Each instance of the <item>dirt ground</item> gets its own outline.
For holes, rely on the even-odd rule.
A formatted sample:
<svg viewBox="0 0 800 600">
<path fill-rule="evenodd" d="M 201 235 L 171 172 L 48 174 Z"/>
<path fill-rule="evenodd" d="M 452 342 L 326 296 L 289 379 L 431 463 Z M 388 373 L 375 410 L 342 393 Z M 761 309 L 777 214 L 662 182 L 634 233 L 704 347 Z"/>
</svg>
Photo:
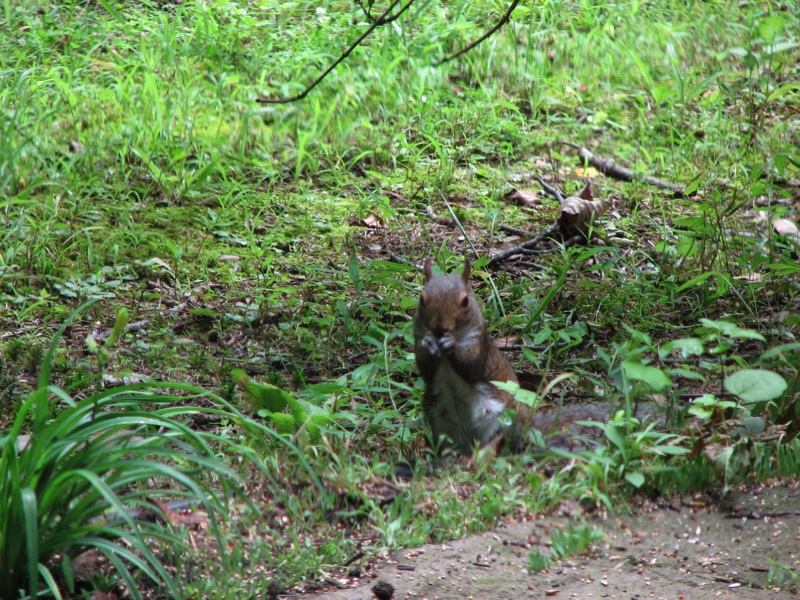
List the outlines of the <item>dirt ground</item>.
<svg viewBox="0 0 800 600">
<path fill-rule="evenodd" d="M 800 485 L 778 485 L 731 493 L 720 503 L 701 497 L 638 506 L 633 515 L 589 516 L 586 523 L 602 528 L 604 539 L 593 545 L 591 554 L 553 563 L 547 571 L 532 573 L 527 570 L 529 551 L 536 550 L 549 555 L 548 542 L 551 527 L 564 528 L 576 519 L 569 507 L 562 507 L 562 516 L 549 516 L 509 525 L 457 541 L 399 552 L 378 566 L 377 572 L 354 587 L 304 596 L 316 600 L 373 600 L 372 587 L 381 580 L 394 586 L 394 599 L 471 600 L 554 598 L 686 599 L 729 598 L 747 599 L 768 598 L 779 600 L 799 597 L 790 591 L 791 576 L 784 571 L 784 589 L 776 589 L 768 580 L 771 559 L 793 570 L 795 578 L 800 577 Z"/>
</svg>

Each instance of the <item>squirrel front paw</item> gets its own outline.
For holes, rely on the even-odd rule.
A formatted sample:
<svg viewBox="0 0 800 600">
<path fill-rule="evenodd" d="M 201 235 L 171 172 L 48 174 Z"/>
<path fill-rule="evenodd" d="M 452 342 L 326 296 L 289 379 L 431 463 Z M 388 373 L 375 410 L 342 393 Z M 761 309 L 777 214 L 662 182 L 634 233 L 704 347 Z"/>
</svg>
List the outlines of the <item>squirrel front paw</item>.
<svg viewBox="0 0 800 600">
<path fill-rule="evenodd" d="M 452 333 L 448 332 L 441 336 L 438 342 L 441 354 L 446 354 L 452 352 L 455 346 L 455 338 Z"/>
<path fill-rule="evenodd" d="M 433 334 L 429 332 L 425 335 L 421 341 L 421 346 L 427 350 L 433 357 L 438 357 L 440 353 L 440 347 L 439 343 L 436 338 Z"/>
</svg>

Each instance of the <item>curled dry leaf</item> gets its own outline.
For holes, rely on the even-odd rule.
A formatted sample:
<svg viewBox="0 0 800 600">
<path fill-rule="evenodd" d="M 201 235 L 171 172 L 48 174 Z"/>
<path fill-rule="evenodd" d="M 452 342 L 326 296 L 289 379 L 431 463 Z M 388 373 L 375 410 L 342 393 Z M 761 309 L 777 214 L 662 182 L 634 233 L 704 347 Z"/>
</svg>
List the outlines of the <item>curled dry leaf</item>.
<svg viewBox="0 0 800 600">
<path fill-rule="evenodd" d="M 591 199 L 591 191 L 585 194 L 588 186 L 582 191 L 580 196 L 571 196 L 562 201 L 560 214 L 558 218 L 559 225 L 563 231 L 571 231 L 583 229 L 590 224 L 594 219 L 603 215 L 613 206 L 618 198 L 617 195 L 601 200 L 595 201 Z"/>
<path fill-rule="evenodd" d="M 530 191 L 513 189 L 504 195 L 504 199 L 515 203 L 521 206 L 532 206 L 540 203 L 540 201 L 537 193 Z"/>
<path fill-rule="evenodd" d="M 376 215 L 370 212 L 363 220 L 363 224 L 368 227 L 377 229 L 384 228 L 384 225 L 381 219 Z"/>
</svg>

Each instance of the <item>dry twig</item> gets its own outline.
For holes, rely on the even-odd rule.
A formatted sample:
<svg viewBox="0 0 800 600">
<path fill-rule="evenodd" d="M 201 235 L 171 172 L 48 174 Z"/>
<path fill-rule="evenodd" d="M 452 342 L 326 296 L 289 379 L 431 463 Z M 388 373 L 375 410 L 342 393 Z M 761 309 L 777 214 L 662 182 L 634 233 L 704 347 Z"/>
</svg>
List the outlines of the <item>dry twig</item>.
<svg viewBox="0 0 800 600">
<path fill-rule="evenodd" d="M 637 176 L 634 172 L 615 163 L 610 159 L 604 159 L 594 154 L 589 150 L 571 142 L 565 141 L 560 141 L 560 143 L 571 147 L 578 150 L 578 156 L 592 166 L 607 176 L 624 181 L 631 181 L 639 179 L 649 184 L 660 188 L 669 190 L 680 196 L 684 195 L 684 189 L 682 186 L 661 180 L 657 178 L 649 176 Z"/>
<path fill-rule="evenodd" d="M 363 0 L 355 0 L 356 3 L 361 9 L 364 12 L 365 16 L 370 23 L 377 23 L 379 25 L 384 25 L 390 23 L 395 20 L 401 15 L 403 11 L 397 13 L 384 18 L 384 17 L 377 18 L 371 15 L 371 11 L 373 7 L 373 2 L 369 1 L 366 7 L 362 1 Z"/>
<path fill-rule="evenodd" d="M 482 36 L 459 51 L 435 63 L 434 66 L 439 66 L 456 58 L 466 53 L 487 39 L 509 21 L 512 13 L 521 0 L 513 0 L 501 18 L 499 22 Z"/>
<path fill-rule="evenodd" d="M 531 249 L 537 245 L 544 239 L 560 230 L 560 227 L 556 221 L 546 229 L 532 238 L 500 253 L 491 258 L 487 266 L 494 266 L 506 260 L 513 255 L 522 253 L 523 250 Z"/>
<path fill-rule="evenodd" d="M 410 7 L 414 0 L 409 0 L 397 13 L 392 14 L 393 9 L 400 4 L 401 0 L 394 0 L 382 15 L 372 22 L 369 28 L 354 42 L 324 71 L 301 93 L 288 98 L 257 98 L 256 101 L 263 104 L 282 104 L 289 103 L 301 100 L 344 60 L 349 56 L 352 51 L 378 27 L 396 19 Z"/>
</svg>

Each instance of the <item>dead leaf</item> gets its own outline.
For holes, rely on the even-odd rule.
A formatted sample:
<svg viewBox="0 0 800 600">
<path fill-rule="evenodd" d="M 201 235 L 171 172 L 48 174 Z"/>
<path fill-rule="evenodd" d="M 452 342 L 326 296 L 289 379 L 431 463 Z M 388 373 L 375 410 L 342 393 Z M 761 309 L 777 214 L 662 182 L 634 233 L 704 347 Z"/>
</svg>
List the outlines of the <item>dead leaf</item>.
<svg viewBox="0 0 800 600">
<path fill-rule="evenodd" d="M 102 567 L 103 562 L 103 558 L 96 549 L 90 549 L 83 552 L 71 560 L 74 576 L 76 581 L 89 581 L 99 572 Z"/>
<path fill-rule="evenodd" d="M 593 167 L 577 167 L 573 170 L 576 177 L 591 179 L 599 177 L 601 174 L 598 170 Z"/>
<path fill-rule="evenodd" d="M 571 196 L 565 199 L 561 205 L 558 222 L 563 231 L 581 230 L 586 228 L 594 219 L 603 215 L 613 206 L 618 198 L 616 195 L 602 200 L 595 201 L 591 200 L 591 190 L 588 184 L 581 192 L 579 196 Z"/>
<path fill-rule="evenodd" d="M 393 501 L 400 492 L 400 488 L 388 480 L 375 478 L 361 484 L 363 493 L 374 502 L 376 502 L 380 505 L 384 505 Z"/>
<path fill-rule="evenodd" d="M 206 515 L 198 512 L 179 512 L 175 510 L 167 504 L 155 499 L 148 498 L 148 501 L 159 509 L 167 521 L 173 524 L 186 526 L 191 525 L 205 525 L 207 521 Z"/>
<path fill-rule="evenodd" d="M 107 373 L 102 374 L 103 381 L 110 387 L 114 387 L 124 385 L 128 385 L 145 382 L 151 379 L 147 376 L 142 374 L 132 373 L 127 373 L 121 376 Z"/>
<path fill-rule="evenodd" d="M 777 233 L 785 236 L 796 243 L 800 242 L 800 231 L 795 223 L 788 219 L 779 218 L 781 219 L 772 219 L 772 225 Z"/>
<path fill-rule="evenodd" d="M 499 338 L 495 340 L 495 344 L 501 349 L 510 348 L 516 344 L 518 340 L 518 336 L 514 335 L 505 337 Z"/>
<path fill-rule="evenodd" d="M 375 228 L 377 229 L 384 228 L 384 225 L 381 219 L 374 214 L 370 213 L 362 220 L 365 225 L 370 228 Z"/>
<path fill-rule="evenodd" d="M 81 143 L 73 140 L 69 144 L 69 150 L 71 154 L 85 154 L 85 146 Z"/>
<path fill-rule="evenodd" d="M 583 514 L 583 509 L 579 503 L 579 502 L 574 499 L 567 499 L 558 506 L 555 512 L 556 515 L 572 519 L 579 517 Z"/>
<path fill-rule="evenodd" d="M 164 268 L 172 272 L 171 266 L 165 261 L 157 257 L 155 257 L 141 263 L 145 267 L 156 265 Z"/>
<path fill-rule="evenodd" d="M 512 190 L 504 195 L 504 199 L 515 203 L 521 206 L 533 206 L 541 203 L 537 193 L 532 191 L 512 189 Z"/>
</svg>

